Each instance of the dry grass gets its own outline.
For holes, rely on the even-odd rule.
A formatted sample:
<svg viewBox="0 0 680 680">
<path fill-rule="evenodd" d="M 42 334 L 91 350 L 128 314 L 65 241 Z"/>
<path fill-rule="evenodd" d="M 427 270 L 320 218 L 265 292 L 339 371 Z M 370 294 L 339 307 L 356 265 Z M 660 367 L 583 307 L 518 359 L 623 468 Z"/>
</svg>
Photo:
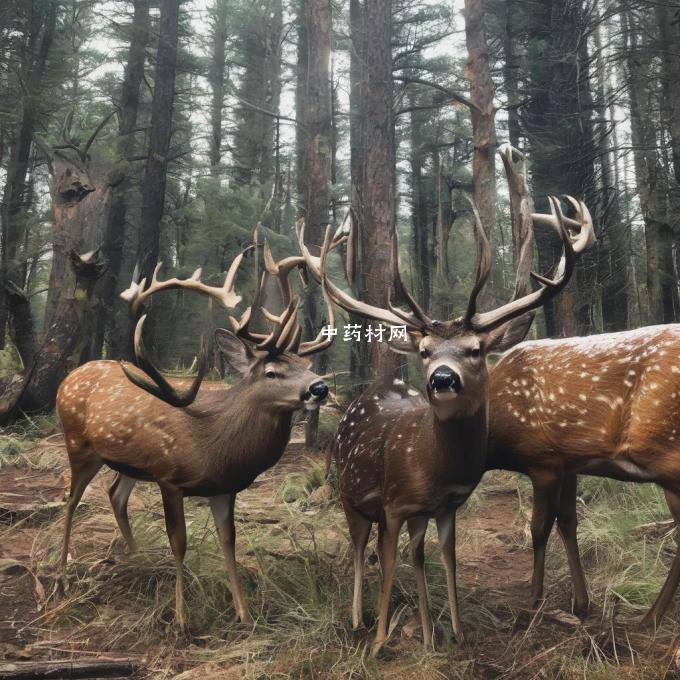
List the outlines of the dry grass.
<svg viewBox="0 0 680 680">
<path fill-rule="evenodd" d="M 152 485 L 140 484 L 132 494 L 130 513 L 141 550 L 134 556 L 125 555 L 104 490 L 109 480 L 103 474 L 94 482 L 77 514 L 67 595 L 37 612 L 41 582 L 47 592 L 61 534 L 61 515 L 26 516 L 0 526 L 1 558 L 13 558 L 28 567 L 13 574 L 11 603 L 0 597 L 0 618 L 13 617 L 15 633 L 32 659 L 100 654 L 136 657 L 149 678 L 457 678 L 676 678 L 678 606 L 658 632 L 638 631 L 629 621 L 651 603 L 666 572 L 675 541 L 662 521 L 668 519 L 662 496 L 651 487 L 588 479 L 582 490 L 580 540 L 595 607 L 585 626 L 568 613 L 571 586 L 563 552 L 557 541 L 550 542 L 546 604 L 538 613 L 527 609 L 531 558 L 528 523 L 531 496 L 525 481 L 505 472 L 490 476 L 460 514 L 458 544 L 462 616 L 468 639 L 462 647 L 451 641 L 444 575 L 433 534 L 427 544 L 429 590 L 438 643 L 436 652 L 422 650 L 416 623 L 415 586 L 405 535 L 393 598 L 395 632 L 380 661 L 369 658 L 371 632 L 353 633 L 350 628 L 351 560 L 343 517 L 334 501 L 320 507 L 308 504 L 308 494 L 322 483 L 322 460 L 295 444 L 283 462 L 237 500 L 237 553 L 254 620 L 252 627 L 236 624 L 222 560 L 205 501 L 187 500 L 189 542 L 186 560 L 186 598 L 190 633 L 178 636 L 173 625 L 174 572 L 165 534 L 160 496 Z M 30 451 L 23 438 L 20 466 L 1 470 L 0 484 L 32 474 L 49 474 L 63 486 L 63 453 L 56 436 Z M 379 573 L 370 547 L 364 604 L 367 612 L 374 612 Z M 19 647 L 2 647 L 8 638 L 0 636 L 0 650 L 11 657 Z"/>
</svg>

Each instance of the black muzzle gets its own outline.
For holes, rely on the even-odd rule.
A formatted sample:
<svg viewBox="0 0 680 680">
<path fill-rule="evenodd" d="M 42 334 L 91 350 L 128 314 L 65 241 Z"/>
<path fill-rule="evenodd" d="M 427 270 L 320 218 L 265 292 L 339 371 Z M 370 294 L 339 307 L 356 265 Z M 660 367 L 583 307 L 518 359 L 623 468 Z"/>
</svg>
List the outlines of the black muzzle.
<svg viewBox="0 0 680 680">
<path fill-rule="evenodd" d="M 457 393 L 461 390 L 462 386 L 461 378 L 454 370 L 447 366 L 439 366 L 432 372 L 430 379 L 430 386 L 435 392 L 444 391 L 452 391 Z"/>
</svg>

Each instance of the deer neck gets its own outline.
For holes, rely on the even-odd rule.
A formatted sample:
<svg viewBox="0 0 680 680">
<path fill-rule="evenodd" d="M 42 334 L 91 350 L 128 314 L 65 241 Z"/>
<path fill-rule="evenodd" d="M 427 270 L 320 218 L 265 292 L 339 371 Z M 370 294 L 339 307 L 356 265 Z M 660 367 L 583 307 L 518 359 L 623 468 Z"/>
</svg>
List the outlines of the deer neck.
<svg viewBox="0 0 680 680">
<path fill-rule="evenodd" d="M 425 450 L 429 452 L 442 474 L 442 480 L 459 480 L 478 481 L 485 469 L 488 432 L 488 398 L 482 401 L 477 410 L 462 415 L 439 418 L 432 407 L 426 412 L 427 426 L 422 429 L 426 434 Z"/>
<path fill-rule="evenodd" d="M 256 476 L 276 463 L 284 452 L 290 438 L 293 412 L 269 407 L 260 392 L 244 381 L 228 390 L 228 398 L 216 400 L 212 409 L 207 409 L 206 417 L 200 420 L 197 424 L 201 431 L 201 439 L 205 446 L 215 451 L 216 474 L 220 474 L 220 470 L 224 470 L 231 475 L 231 469 L 237 464 L 247 478 Z"/>
</svg>

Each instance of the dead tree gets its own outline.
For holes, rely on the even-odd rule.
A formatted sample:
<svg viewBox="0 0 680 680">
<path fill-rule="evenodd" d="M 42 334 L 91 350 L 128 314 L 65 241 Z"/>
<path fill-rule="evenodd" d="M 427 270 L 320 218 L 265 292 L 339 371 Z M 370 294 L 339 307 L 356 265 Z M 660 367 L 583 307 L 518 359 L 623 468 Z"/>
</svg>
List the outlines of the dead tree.
<svg viewBox="0 0 680 680">
<path fill-rule="evenodd" d="M 53 218 L 53 256 L 45 319 L 44 337 L 31 363 L 25 365 L 22 379 L 13 379 L 0 397 L 0 423 L 12 422 L 21 412 L 37 412 L 53 408 L 58 385 L 70 369 L 90 359 L 98 303 L 94 286 L 106 269 L 99 248 L 110 207 L 112 189 L 122 180 L 122 174 L 115 165 L 105 162 L 93 162 L 89 155 L 90 146 L 110 116 L 101 122 L 84 145 L 73 139 L 70 132 L 72 115 L 68 115 L 64 125 L 61 144 L 50 146 L 40 139 L 35 140 L 48 161 Z M 19 296 L 23 291 L 17 290 L 12 293 Z"/>
</svg>

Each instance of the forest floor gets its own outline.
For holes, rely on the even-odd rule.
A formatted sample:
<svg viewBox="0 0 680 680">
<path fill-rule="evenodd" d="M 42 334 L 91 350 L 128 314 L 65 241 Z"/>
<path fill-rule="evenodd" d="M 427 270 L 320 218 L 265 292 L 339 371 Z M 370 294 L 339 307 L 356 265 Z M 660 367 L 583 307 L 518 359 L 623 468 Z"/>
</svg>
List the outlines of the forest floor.
<svg viewBox="0 0 680 680">
<path fill-rule="evenodd" d="M 309 495 L 323 483 L 323 455 L 305 448 L 297 431 L 282 461 L 237 498 L 237 554 L 255 624 L 237 625 L 209 510 L 204 499 L 187 499 L 188 544 L 185 579 L 189 633 L 179 635 L 173 627 L 174 569 L 164 530 L 161 496 L 152 484 L 138 484 L 130 500 L 130 515 L 141 550 L 129 557 L 119 536 L 106 494 L 113 473 L 101 472 L 90 486 L 77 513 L 71 543 L 68 590 L 61 600 L 47 600 L 57 559 L 69 473 L 61 435 L 56 431 L 0 460 L 0 661 L 36 661 L 60 659 L 133 659 L 139 666 L 138 677 L 195 679 L 222 678 L 680 678 L 680 608 L 676 605 L 659 631 L 639 630 L 634 621 L 657 591 L 675 545 L 660 500 L 644 496 L 647 515 L 630 508 L 633 485 L 602 494 L 593 490 L 581 507 L 585 564 L 594 604 L 585 623 L 570 613 L 570 583 L 563 551 L 556 536 L 551 539 L 546 581 L 547 601 L 538 612 L 528 609 L 532 557 L 528 529 L 531 495 L 525 480 L 508 473 L 490 473 L 460 514 L 457 534 L 459 591 L 466 643 L 458 646 L 451 639 L 444 576 L 434 535 L 428 533 L 428 576 L 438 650 L 424 651 L 415 608 L 415 586 L 406 536 L 402 536 L 401 559 L 393 595 L 392 635 L 379 660 L 369 658 L 372 631 L 353 633 L 349 625 L 352 579 L 351 555 L 344 519 L 336 501 Z M 365 598 L 366 612 L 374 612 L 378 575 L 373 539 L 369 545 Z M 596 509 L 609 506 L 621 500 L 607 525 Z"/>
</svg>

